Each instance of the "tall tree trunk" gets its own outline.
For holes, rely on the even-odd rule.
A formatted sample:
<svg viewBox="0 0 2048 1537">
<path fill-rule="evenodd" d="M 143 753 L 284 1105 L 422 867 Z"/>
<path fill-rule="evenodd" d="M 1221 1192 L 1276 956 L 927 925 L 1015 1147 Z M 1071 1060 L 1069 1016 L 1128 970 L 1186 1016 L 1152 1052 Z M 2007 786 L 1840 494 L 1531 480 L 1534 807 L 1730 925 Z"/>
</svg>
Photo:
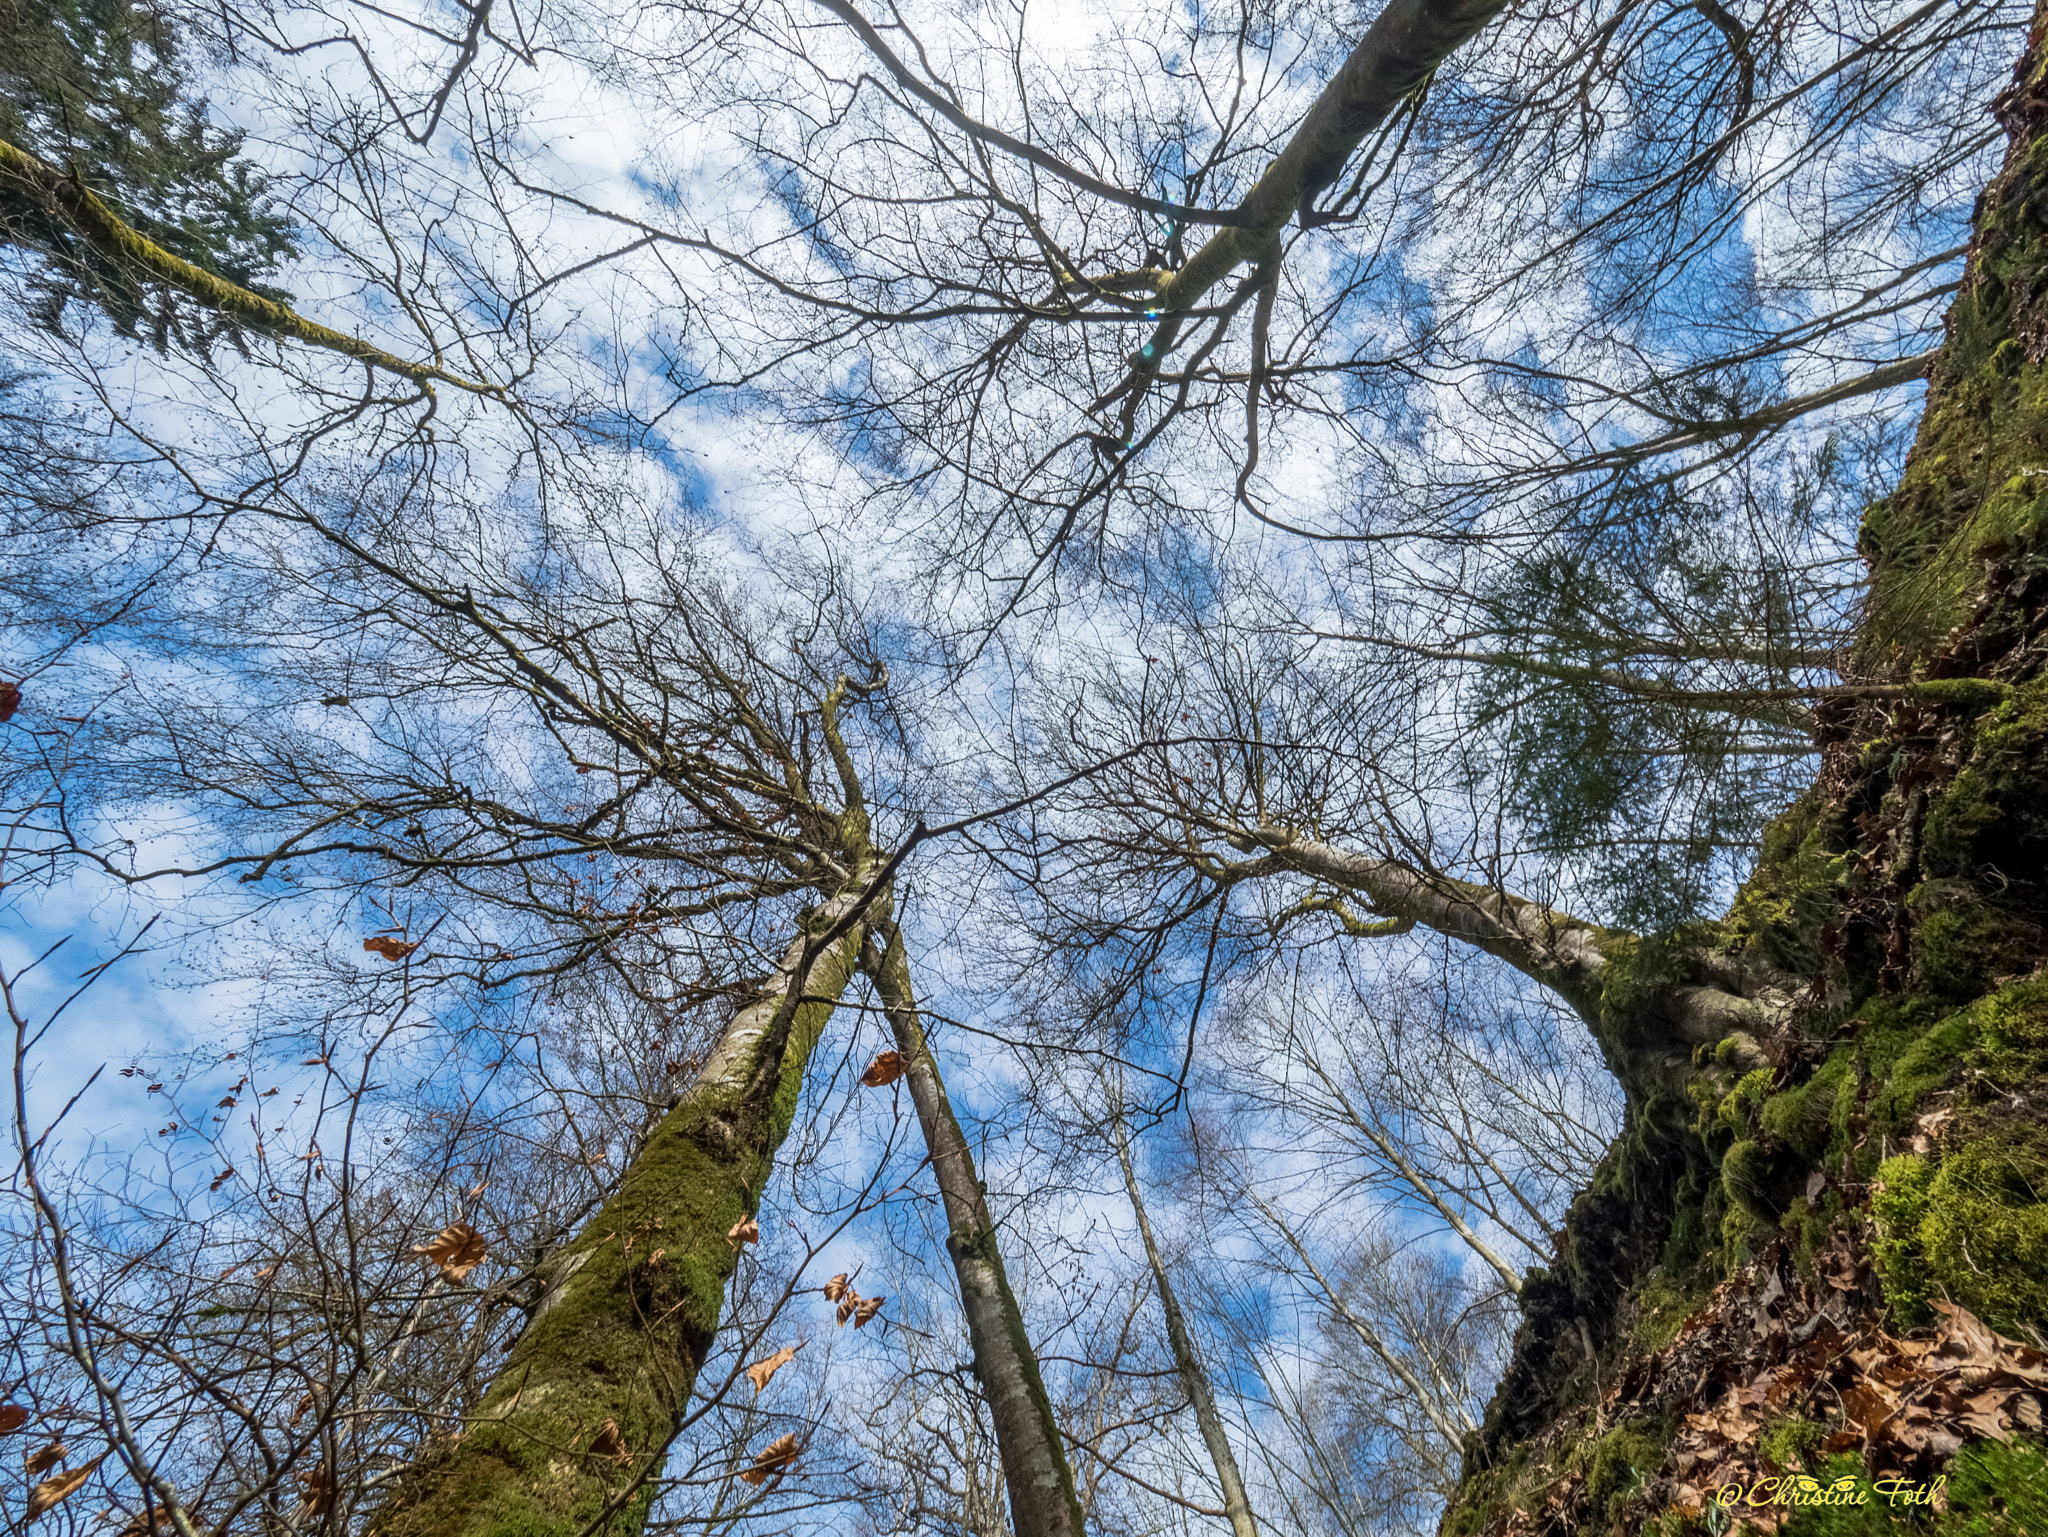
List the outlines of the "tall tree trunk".
<svg viewBox="0 0 2048 1537">
<path fill-rule="evenodd" d="M 997 1246 L 995 1227 L 971 1155 L 922 1030 L 901 934 L 890 923 L 875 926 L 885 945 L 865 944 L 860 959 L 876 986 L 905 1066 L 905 1077 L 923 1131 L 949 1224 L 948 1242 L 970 1335 L 976 1373 L 989 1402 L 1009 1496 L 1014 1537 L 1085 1537 L 1082 1514 L 1052 1408 Z"/>
<path fill-rule="evenodd" d="M 1119 1162 L 1163 1313 L 1176 1368 L 1194 1411 L 1197 1423 L 1216 1472 L 1224 1509 L 1235 1537 L 1259 1537 L 1244 1484 L 1205 1370 L 1187 1326 L 1149 1222 L 1130 1151 L 1126 1129 L 1119 1110 L 1112 1129 Z"/>
<path fill-rule="evenodd" d="M 1675 968 L 1753 964 L 1801 981 L 1795 998 L 1744 1027 L 1742 1047 L 1701 1045 L 1661 1092 L 1630 1104 L 1628 1129 L 1568 1218 L 1552 1268 L 1531 1273 L 1513 1356 L 1444 1522 L 1447 1533 L 1637 1531 L 1674 1509 L 1697 1515 L 1714 1484 L 1784 1474 L 1947 1473 L 1954 1530 L 2048 1531 L 2048 1466 L 2039 1389 L 2006 1389 L 1980 1358 L 1989 1337 L 1954 1309 L 2013 1339 L 2048 1339 L 2048 792 L 2048 117 L 2048 0 L 2042 0 L 2013 86 L 1994 107 L 2011 140 L 2002 170 L 1978 200 L 1964 282 L 1948 318 L 1917 439 L 1895 492 L 1867 511 L 1860 543 L 1871 573 L 1855 666 L 1876 696 L 1826 698 L 1817 709 L 1822 768 L 1815 785 L 1770 829 L 1758 867 L 1716 929 L 1656 948 L 1596 942 L 1606 975 L 1590 995 L 1604 1040 L 1646 1039 L 1653 1022 L 1643 1009 Z M 1794 1404 L 1745 1400 L 1734 1389 L 1766 1371 L 1808 1384 Z M 1763 1442 L 1767 1411 L 1817 1422 L 1804 1448 Z M 1947 1330 L 1946 1353 L 1887 1352 L 1896 1332 L 1926 1324 Z M 1997 1408 L 1950 1399 L 1958 1361 L 1971 1361 Z M 1591 1367 L 1565 1344 L 1581 1321 L 1600 1347 Z M 1868 1408 L 1913 1401 L 1918 1418 Z M 1738 1426 L 1717 1441 L 1701 1424 Z M 1859 1375 L 1882 1357 L 1888 1376 Z"/>
<path fill-rule="evenodd" d="M 752 1214 L 792 1120 L 811 1052 L 856 969 L 865 911 L 880 904 L 870 860 L 836 897 L 813 910 L 760 995 L 733 1016 L 697 1077 L 656 1129 L 597 1214 L 546 1266 L 547 1287 L 460 1443 L 409 1468 L 366 1529 L 383 1537 L 575 1537 L 601 1520 L 607 1537 L 640 1531 L 665 1454 L 713 1338 L 741 1240 L 731 1235 Z"/>
</svg>

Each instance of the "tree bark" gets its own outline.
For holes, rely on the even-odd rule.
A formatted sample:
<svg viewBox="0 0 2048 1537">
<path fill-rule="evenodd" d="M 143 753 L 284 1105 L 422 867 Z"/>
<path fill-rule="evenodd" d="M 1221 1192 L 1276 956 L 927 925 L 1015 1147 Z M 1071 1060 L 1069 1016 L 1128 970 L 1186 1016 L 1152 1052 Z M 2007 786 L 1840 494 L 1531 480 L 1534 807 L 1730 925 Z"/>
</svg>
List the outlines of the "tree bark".
<svg viewBox="0 0 2048 1537">
<path fill-rule="evenodd" d="M 1224 1509 L 1235 1537 L 1259 1537 L 1244 1484 L 1205 1370 L 1188 1329 L 1152 1231 L 1135 1172 L 1124 1124 L 1119 1114 L 1112 1127 L 1119 1163 L 1162 1308 L 1176 1368 L 1194 1411 L 1199 1429 L 1216 1471 Z"/>
<path fill-rule="evenodd" d="M 1240 264 L 1260 259 L 1294 215 L 1308 216 L 1315 198 L 1337 181 L 1354 150 L 1450 55 L 1505 8 L 1505 0 L 1393 0 L 1367 30 L 1336 75 L 1324 88 L 1287 144 L 1238 207 L 1236 223 L 1217 232 L 1159 287 L 1159 306 L 1170 311 L 1187 311 Z"/>
<path fill-rule="evenodd" d="M 836 897 L 814 909 L 761 993 L 733 1016 L 702 1069 L 623 1175 L 618 1188 L 577 1236 L 543 1266 L 547 1287 L 459 1444 L 410 1467 L 366 1528 L 380 1537 L 576 1537 L 600 1521 L 609 1537 L 642 1529 L 658 1474 L 718 1325 L 725 1289 L 743 1241 L 728 1235 L 753 1212 L 793 1117 L 809 1056 L 858 965 L 862 918 L 887 896 L 874 891 L 872 859 Z M 624 1451 L 601 1455 L 591 1449 L 609 1423 Z"/>
<path fill-rule="evenodd" d="M 1231 882 L 1291 871 L 1362 898 L 1374 913 L 1398 925 L 1420 925 L 1493 955 L 1558 995 L 1588 1025 L 1633 1104 L 1682 1093 L 1697 1049 L 1733 1039 L 1741 1056 L 1753 1055 L 1756 1041 L 1782 1023 L 1802 982 L 1762 956 L 1713 953 L 1702 949 L 1674 957 L 1678 968 L 1633 985 L 1626 1010 L 1614 1008 L 1612 960 L 1639 948 L 1639 936 L 1593 924 L 1513 893 L 1418 868 L 1402 861 L 1338 847 L 1288 827 L 1262 824 L 1223 829 L 1231 844 L 1258 857 L 1213 873 Z M 1346 925 L 1359 934 L 1373 930 L 1351 919 Z"/>
<path fill-rule="evenodd" d="M 875 983 L 905 1066 L 905 1077 L 925 1138 L 949 1225 L 948 1243 L 970 1336 L 976 1374 L 988 1399 L 1009 1496 L 1011 1524 L 1015 1537 L 1085 1537 L 1082 1513 L 1054 1414 L 999 1251 L 994 1223 L 968 1147 L 921 1026 L 903 942 L 893 925 L 878 925 L 883 948 L 868 939 L 861 952 L 862 967 Z"/>
</svg>

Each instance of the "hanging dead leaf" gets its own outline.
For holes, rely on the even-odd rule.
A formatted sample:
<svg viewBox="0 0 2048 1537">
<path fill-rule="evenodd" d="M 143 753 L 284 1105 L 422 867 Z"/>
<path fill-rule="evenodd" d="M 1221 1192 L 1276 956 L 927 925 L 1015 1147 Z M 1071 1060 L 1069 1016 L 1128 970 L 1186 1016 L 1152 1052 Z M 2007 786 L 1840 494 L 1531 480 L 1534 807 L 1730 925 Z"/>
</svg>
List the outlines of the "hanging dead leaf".
<svg viewBox="0 0 2048 1537">
<path fill-rule="evenodd" d="M 894 1082 L 901 1077 L 906 1069 L 907 1064 L 900 1054 L 894 1051 L 887 1051 L 878 1055 L 863 1074 L 860 1081 L 863 1085 L 872 1087 L 885 1086 Z"/>
<path fill-rule="evenodd" d="M 326 1391 L 325 1383 L 315 1383 L 296 1405 L 287 1424 L 291 1427 L 296 1427 L 307 1412 L 313 1409 L 319 1396 Z"/>
<path fill-rule="evenodd" d="M 302 1522 L 308 1518 L 329 1513 L 334 1507 L 337 1489 L 333 1478 L 323 1464 L 308 1471 L 299 1472 L 296 1476 L 302 1487 L 301 1501 L 296 1518 Z"/>
<path fill-rule="evenodd" d="M 68 1453 L 68 1448 L 60 1441 L 54 1441 L 26 1458 L 26 1471 L 32 1475 L 41 1474 L 63 1462 Z"/>
<path fill-rule="evenodd" d="M 438 1265 L 442 1279 L 452 1285 L 459 1285 L 487 1256 L 487 1245 L 481 1234 L 464 1222 L 455 1222 L 446 1227 L 428 1244 L 415 1247 L 413 1251 Z"/>
<path fill-rule="evenodd" d="M 864 1328 L 865 1324 L 874 1318 L 886 1301 L 886 1296 L 876 1296 L 862 1300 L 852 1316 L 857 1329 Z"/>
<path fill-rule="evenodd" d="M 747 1376 L 752 1381 L 757 1394 L 765 1388 L 779 1370 L 791 1360 L 802 1346 L 788 1346 L 744 1369 Z"/>
<path fill-rule="evenodd" d="M 828 1280 L 822 1289 L 826 1300 L 832 1302 L 838 1302 L 848 1289 L 849 1277 L 846 1273 L 841 1273 Z"/>
<path fill-rule="evenodd" d="M 105 1457 L 105 1453 L 80 1468 L 55 1474 L 34 1486 L 29 1495 L 25 1518 L 32 1520 L 47 1512 L 67 1498 L 87 1481 Z"/>
<path fill-rule="evenodd" d="M 19 685 L 13 682 L 0 683 L 0 724 L 4 724 L 12 718 L 22 702 L 22 694 Z"/>
<path fill-rule="evenodd" d="M 727 1236 L 729 1245 L 736 1248 L 745 1243 L 758 1243 L 760 1237 L 759 1226 L 755 1219 L 747 1217 L 734 1224 Z"/>
<path fill-rule="evenodd" d="M 800 1450 L 795 1433 L 788 1433 L 776 1439 L 755 1456 L 753 1466 L 741 1472 L 740 1477 L 750 1484 L 758 1486 L 788 1470 L 797 1460 Z"/>
<path fill-rule="evenodd" d="M 631 1460 L 631 1454 L 613 1419 L 606 1419 L 602 1424 L 589 1449 L 590 1456 L 600 1460 L 609 1461 L 623 1465 Z"/>
<path fill-rule="evenodd" d="M 836 1315 L 838 1324 L 842 1328 L 862 1302 L 860 1295 L 849 1287 L 839 1301 Z"/>
<path fill-rule="evenodd" d="M 405 961 L 419 946 L 419 942 L 406 942 L 383 934 L 365 939 L 362 944 L 365 951 L 377 954 L 393 962 Z"/>
<path fill-rule="evenodd" d="M 30 1411 L 21 1405 L 10 1403 L 0 1404 L 0 1435 L 11 1435 L 22 1429 L 31 1419 Z"/>
</svg>

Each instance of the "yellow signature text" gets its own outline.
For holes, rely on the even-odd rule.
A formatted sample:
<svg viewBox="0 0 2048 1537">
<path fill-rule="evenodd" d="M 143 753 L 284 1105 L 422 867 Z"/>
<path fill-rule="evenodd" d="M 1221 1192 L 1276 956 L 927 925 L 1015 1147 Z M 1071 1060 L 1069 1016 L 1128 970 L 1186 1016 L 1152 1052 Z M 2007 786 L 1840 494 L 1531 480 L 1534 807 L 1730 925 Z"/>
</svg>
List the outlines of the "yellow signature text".
<svg viewBox="0 0 2048 1537">
<path fill-rule="evenodd" d="M 1864 1506 L 1876 1498 L 1893 1507 L 1936 1505 L 1948 1481 L 1945 1474 L 1925 1483 L 1892 1476 L 1871 1481 L 1851 1474 L 1826 1483 L 1805 1474 L 1796 1474 L 1779 1477 L 1765 1477 L 1748 1484 L 1736 1482 L 1720 1486 L 1713 1494 L 1714 1503 L 1724 1509 L 1781 1506 Z"/>
</svg>

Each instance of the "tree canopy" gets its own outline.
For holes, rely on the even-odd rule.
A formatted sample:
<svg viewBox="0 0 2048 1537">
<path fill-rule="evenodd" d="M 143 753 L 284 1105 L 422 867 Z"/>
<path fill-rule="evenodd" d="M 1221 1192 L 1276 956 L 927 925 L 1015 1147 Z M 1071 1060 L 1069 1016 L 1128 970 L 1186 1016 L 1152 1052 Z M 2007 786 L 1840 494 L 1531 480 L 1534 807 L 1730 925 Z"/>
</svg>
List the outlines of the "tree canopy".
<svg viewBox="0 0 2048 1537">
<path fill-rule="evenodd" d="M 1948 1480 L 1943 1531 L 2025 1532 L 2048 1483 L 2041 798 L 2043 145 L 2041 14 L 2017 4 L 1432 0 L 1056 10 L 797 0 L 772 5 L 44 6 L 0 8 L 0 504 L 5 506 L 6 998 L 17 1041 L 1 1434 L 25 1437 L 24 1521 L 115 1511 L 126 1533 L 561 1534 L 819 1529 L 1000 1534 L 1721 1531 L 1716 1491 Z M 203 1027 L 168 1022 L 180 986 L 207 999 Z"/>
</svg>

